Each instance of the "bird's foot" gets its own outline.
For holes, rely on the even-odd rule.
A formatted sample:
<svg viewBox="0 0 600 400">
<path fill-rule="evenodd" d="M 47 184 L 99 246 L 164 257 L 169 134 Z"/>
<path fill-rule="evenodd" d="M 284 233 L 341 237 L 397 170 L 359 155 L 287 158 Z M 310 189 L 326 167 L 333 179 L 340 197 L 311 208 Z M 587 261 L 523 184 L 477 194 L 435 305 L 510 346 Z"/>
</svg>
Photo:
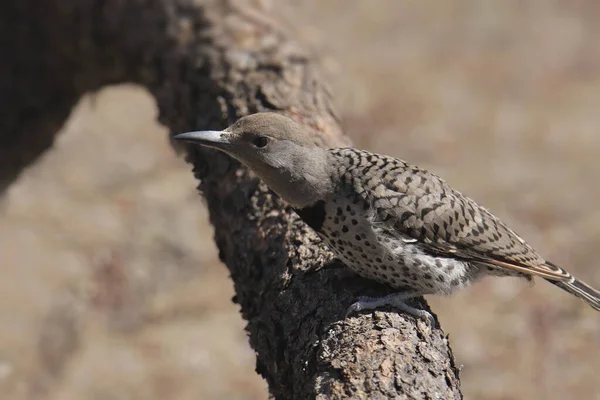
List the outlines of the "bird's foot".
<svg viewBox="0 0 600 400">
<path fill-rule="evenodd" d="M 358 300 L 349 307 L 346 313 L 346 317 L 353 313 L 365 310 L 371 310 L 385 306 L 390 306 L 415 317 L 426 321 L 431 326 L 435 326 L 435 320 L 432 314 L 425 310 L 415 308 L 406 304 L 405 301 L 406 300 L 419 296 L 419 293 L 409 292 L 402 292 L 400 293 L 395 293 L 382 297 L 368 297 L 362 296 L 358 298 Z"/>
</svg>

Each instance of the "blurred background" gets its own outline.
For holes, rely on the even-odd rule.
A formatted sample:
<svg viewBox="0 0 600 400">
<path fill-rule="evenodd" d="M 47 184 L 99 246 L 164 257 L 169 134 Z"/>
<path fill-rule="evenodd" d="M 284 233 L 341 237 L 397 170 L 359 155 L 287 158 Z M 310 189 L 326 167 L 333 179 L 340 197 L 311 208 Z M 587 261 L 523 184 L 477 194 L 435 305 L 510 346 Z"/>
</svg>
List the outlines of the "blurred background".
<svg viewBox="0 0 600 400">
<path fill-rule="evenodd" d="M 157 124 L 155 100 L 141 87 L 122 84 L 82 98 L 62 130 L 53 149 L 22 174 L 0 201 L 0 250 L 3 277 L 0 281 L 0 399 L 266 399 L 266 384 L 254 372 L 254 352 L 249 348 L 226 268 L 218 262 L 207 215 L 189 167 L 169 148 L 166 129 Z M 271 2 L 276 14 L 293 26 L 296 34 L 323 58 L 345 128 L 358 146 L 396 156 L 430 169 L 501 217 L 548 258 L 600 288 L 600 72 L 600 2 L 589 0 L 564 2 L 545 0 L 516 1 L 464 0 L 449 2 L 414 0 L 306 0 L 302 2 Z M 533 287 L 514 279 L 487 279 L 453 298 L 429 298 L 450 338 L 461 372 L 466 399 L 600 399 L 600 315 L 580 301 L 541 281 Z"/>
</svg>

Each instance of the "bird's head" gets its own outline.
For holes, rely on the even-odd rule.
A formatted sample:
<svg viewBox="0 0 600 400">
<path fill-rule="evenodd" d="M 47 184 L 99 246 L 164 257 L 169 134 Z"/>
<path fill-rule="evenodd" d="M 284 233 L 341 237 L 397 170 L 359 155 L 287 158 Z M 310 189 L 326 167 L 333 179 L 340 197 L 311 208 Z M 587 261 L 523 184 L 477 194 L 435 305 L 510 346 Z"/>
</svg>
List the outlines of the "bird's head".
<svg viewBox="0 0 600 400">
<path fill-rule="evenodd" d="M 246 165 L 262 179 L 282 198 L 296 207 L 302 207 L 313 204 L 331 190 L 331 176 L 328 166 L 327 152 L 315 144 L 309 131 L 289 118 L 275 113 L 259 113 L 244 117 L 223 131 L 199 131 L 177 134 L 173 138 L 222 151 Z"/>
</svg>

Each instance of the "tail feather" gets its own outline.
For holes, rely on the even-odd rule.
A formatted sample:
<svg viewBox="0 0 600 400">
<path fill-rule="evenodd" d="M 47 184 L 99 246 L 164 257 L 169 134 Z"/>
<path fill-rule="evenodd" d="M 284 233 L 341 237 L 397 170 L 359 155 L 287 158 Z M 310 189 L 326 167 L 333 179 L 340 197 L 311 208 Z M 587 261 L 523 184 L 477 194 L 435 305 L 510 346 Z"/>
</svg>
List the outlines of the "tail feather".
<svg viewBox="0 0 600 400">
<path fill-rule="evenodd" d="M 548 281 L 569 293 L 583 300 L 587 303 L 593 308 L 600 311 L 600 292 L 590 286 L 579 280 L 573 278 L 569 281 L 560 281 L 550 280 Z"/>
</svg>

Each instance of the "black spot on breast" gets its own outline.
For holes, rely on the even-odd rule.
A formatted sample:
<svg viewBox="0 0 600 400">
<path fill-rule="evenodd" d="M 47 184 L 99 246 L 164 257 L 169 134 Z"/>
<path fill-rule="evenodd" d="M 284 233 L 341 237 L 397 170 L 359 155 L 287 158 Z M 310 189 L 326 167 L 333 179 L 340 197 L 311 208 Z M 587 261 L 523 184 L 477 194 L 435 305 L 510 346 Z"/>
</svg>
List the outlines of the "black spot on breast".
<svg viewBox="0 0 600 400">
<path fill-rule="evenodd" d="M 321 232 L 321 231 L 326 214 L 325 209 L 325 201 L 319 201 L 311 206 L 305 207 L 301 209 L 294 209 L 295 211 L 306 224 L 310 227 L 317 232 Z"/>
</svg>

